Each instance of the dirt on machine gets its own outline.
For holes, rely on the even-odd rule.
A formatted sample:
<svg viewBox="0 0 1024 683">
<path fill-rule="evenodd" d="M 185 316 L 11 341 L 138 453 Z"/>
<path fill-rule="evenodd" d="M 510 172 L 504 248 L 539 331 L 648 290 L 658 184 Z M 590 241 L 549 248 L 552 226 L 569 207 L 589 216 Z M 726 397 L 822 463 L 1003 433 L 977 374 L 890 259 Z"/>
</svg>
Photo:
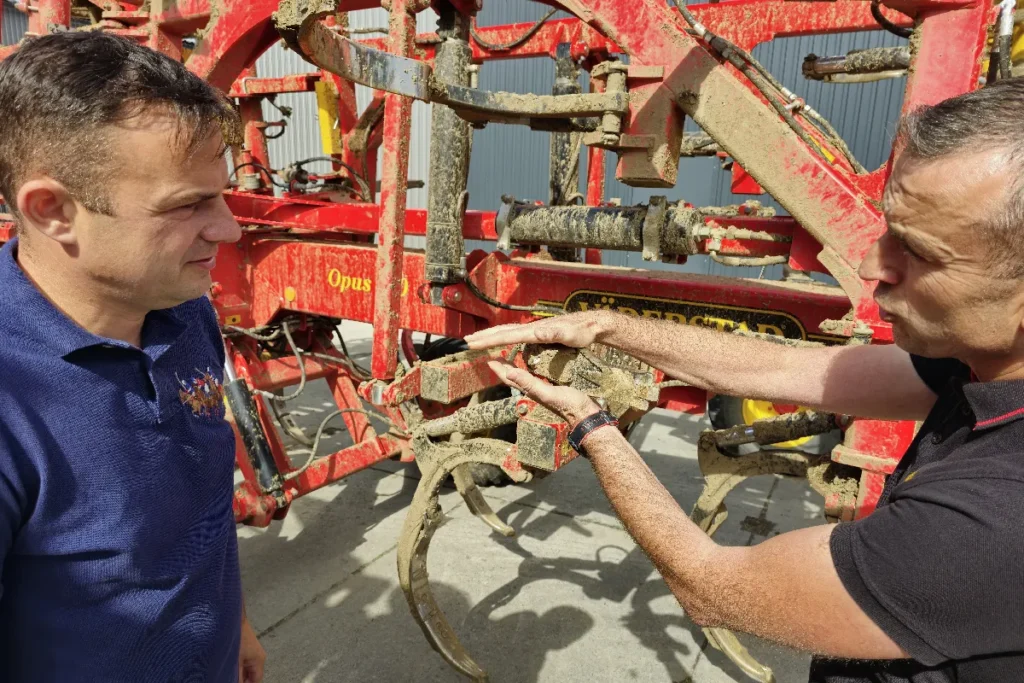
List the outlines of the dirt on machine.
<svg viewBox="0 0 1024 683">
<path fill-rule="evenodd" d="M 211 291 L 228 351 L 226 390 L 238 437 L 237 464 L 244 478 L 233 493 L 236 522 L 263 527 L 286 516 L 294 500 L 386 459 L 414 460 L 422 474 L 398 543 L 398 575 L 412 614 L 432 646 L 457 672 L 473 680 L 488 680 L 432 596 L 427 569 L 429 542 L 444 520 L 437 493 L 451 479 L 473 513 L 496 534 L 515 535 L 492 511 L 478 487 L 495 483 L 517 485 L 557 473 L 577 456 L 568 443 L 569 425 L 540 405 L 501 386 L 487 362 L 500 358 L 554 383 L 582 389 L 618 418 L 624 431 L 653 408 L 698 414 L 710 411 L 713 425 L 699 439 L 698 459 L 706 483 L 692 516 L 711 535 L 724 522 L 728 493 L 752 476 L 781 475 L 805 479 L 822 496 L 828 521 L 855 520 L 873 512 L 885 481 L 914 435 L 914 423 L 881 421 L 707 394 L 613 349 L 527 346 L 468 352 L 459 340 L 488 327 L 577 311 L 606 310 L 802 346 L 893 343 L 857 267 L 885 225 L 879 206 L 889 167 L 865 168 L 829 121 L 753 56 L 754 47 L 782 37 L 886 30 L 900 37 L 899 46 L 805 57 L 804 78 L 843 85 L 893 79 L 904 88 L 903 111 L 960 94 L 1024 70 L 1024 43 L 1015 3 L 971 0 L 841 0 L 795 3 L 779 0 L 738 0 L 689 5 L 661 0 L 558 0 L 538 22 L 479 27 L 493 0 L 113 0 L 28 0 L 29 36 L 67 30 L 106 30 L 162 51 L 228 94 L 238 106 L 244 137 L 232 149 L 234 174 L 224 197 L 244 232 L 239 243 L 220 250 Z M 549 196 L 495 198 L 493 211 L 468 210 L 467 181 L 475 130 L 492 125 L 521 125 L 550 135 Z M 734 191 L 752 198 L 731 206 L 701 206 L 666 198 L 677 185 L 681 158 L 718 157 Z M 273 102 L 282 93 L 305 93 L 317 103 L 322 155 L 306 159 L 273 159 L 267 144 L 293 124 L 292 111 Z M 478 71 L 489 61 L 547 59 L 556 77 L 551 94 L 528 95 L 482 90 Z M 432 104 L 426 211 L 406 207 L 414 101 Z M 287 408 L 313 380 L 326 380 L 337 406 L 311 434 L 298 427 Z M 773 681 L 773 674 L 726 629 L 705 629 L 709 638 L 751 681 Z M 307 72 L 268 79 L 256 73 L 257 58 L 281 41 L 309 64 Z M 370 367 L 359 365 L 338 330 L 342 320 L 373 324 Z M 649 202 L 626 207 L 606 196 L 608 163 L 623 184 L 654 190 Z M 754 277 L 712 277 L 683 272 L 675 267 L 697 256 L 742 269 Z M 390 19 L 376 34 L 351 28 L 350 14 L 384 5 Z M 328 454 L 320 448 L 325 431 L 340 422 L 353 444 Z M 608 252 L 637 252 L 648 269 L 605 266 Z M 436 12 L 437 31 L 417 34 L 416 14 Z M 312 450 L 306 461 L 295 465 L 286 453 L 289 440 Z M 0 242 L 13 238 L 13 218 L 0 213 Z M 758 279 L 767 266 L 783 266 L 782 280 Z M 368 106 L 357 107 L 357 84 L 374 92 Z M 424 249 L 406 248 L 408 236 L 425 237 Z M 466 252 L 469 239 L 489 246 Z M 0 60 L 19 49 L 0 46 Z"/>
</svg>

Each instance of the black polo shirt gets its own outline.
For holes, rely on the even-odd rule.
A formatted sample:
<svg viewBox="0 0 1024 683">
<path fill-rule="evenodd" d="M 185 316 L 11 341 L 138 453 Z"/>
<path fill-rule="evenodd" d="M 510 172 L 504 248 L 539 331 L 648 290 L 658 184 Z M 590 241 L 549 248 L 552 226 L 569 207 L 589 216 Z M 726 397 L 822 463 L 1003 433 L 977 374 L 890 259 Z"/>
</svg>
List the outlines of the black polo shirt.
<svg viewBox="0 0 1024 683">
<path fill-rule="evenodd" d="M 832 558 L 844 586 L 862 609 L 913 659 L 892 661 L 837 661 L 818 659 L 812 661 L 810 683 L 1024 683 L 1024 381 L 972 382 L 969 368 L 956 360 L 912 358 L 919 375 L 939 397 L 918 434 L 884 488 L 878 509 L 866 518 L 835 527 L 830 543 Z"/>
</svg>

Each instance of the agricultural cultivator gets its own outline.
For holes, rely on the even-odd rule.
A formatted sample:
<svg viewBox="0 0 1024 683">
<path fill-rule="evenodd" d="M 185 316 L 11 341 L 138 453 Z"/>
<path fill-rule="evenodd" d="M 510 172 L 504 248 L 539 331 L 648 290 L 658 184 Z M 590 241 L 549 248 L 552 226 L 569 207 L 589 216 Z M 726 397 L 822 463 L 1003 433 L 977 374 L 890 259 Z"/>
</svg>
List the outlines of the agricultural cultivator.
<svg viewBox="0 0 1024 683">
<path fill-rule="evenodd" d="M 503 392 L 486 362 L 497 355 L 556 383 L 571 384 L 598 398 L 626 425 L 655 407 L 700 414 L 709 396 L 611 349 L 514 348 L 469 353 L 452 344 L 414 345 L 413 332 L 454 341 L 482 328 L 571 311 L 606 309 L 802 345 L 891 343 L 892 337 L 856 270 L 869 246 L 886 229 L 878 203 L 890 167 L 864 169 L 829 123 L 750 55 L 754 46 L 779 37 L 882 29 L 910 38 L 907 46 L 806 59 L 805 77 L 842 83 L 905 76 L 904 110 L 943 100 L 1012 73 L 1023 46 L 1014 43 L 1015 5 L 971 0 L 835 0 L 827 1 L 739 0 L 681 6 L 660 0 L 564 0 L 546 3 L 573 16 L 515 25 L 477 27 L 480 0 L 382 0 L 390 16 L 387 38 L 370 38 L 350 30 L 348 13 L 378 6 L 370 0 L 28 0 L 29 36 L 64 30 L 103 30 L 133 39 L 174 57 L 236 100 L 244 125 L 244 144 L 233 149 L 235 174 L 225 199 L 245 231 L 239 243 L 221 248 L 210 294 L 223 326 L 228 355 L 225 385 L 239 435 L 238 465 L 245 477 L 233 496 L 236 521 L 261 527 L 286 515 L 292 500 L 387 458 L 415 459 L 422 474 L 399 544 L 399 575 L 412 612 L 435 649 L 460 673 L 480 681 L 487 677 L 464 649 L 429 592 L 426 550 L 441 520 L 437 491 L 450 476 L 472 511 L 499 534 L 515 533 L 497 518 L 477 488 L 481 471 L 522 482 L 560 470 L 577 455 L 567 444 L 567 424 L 528 399 Z M 747 477 L 771 473 L 805 477 L 825 498 L 825 515 L 834 522 L 867 516 L 914 432 L 914 424 L 799 412 L 703 433 L 698 457 L 707 485 L 692 514 L 710 534 L 724 521 L 726 495 Z M 546 204 L 505 196 L 493 212 L 468 211 L 466 187 L 474 129 L 512 123 L 551 132 L 550 195 Z M 734 191 L 772 196 L 790 215 L 778 216 L 754 202 L 728 207 L 700 207 L 655 196 L 643 206 L 616 206 L 603 196 L 608 151 L 617 155 L 616 178 L 634 187 L 674 188 L 681 157 L 709 154 L 731 159 Z M 334 171 L 316 176 L 294 160 L 270 160 L 267 143 L 282 124 L 264 121 L 261 104 L 280 92 L 317 97 L 324 154 Z M 602 250 L 639 251 L 645 261 L 681 262 L 702 254 L 729 265 L 787 265 L 784 281 L 713 278 L 675 272 L 601 266 Z M 485 61 L 551 57 L 557 78 L 550 96 L 490 92 L 477 88 L 478 66 Z M 427 211 L 406 209 L 412 101 L 432 102 Z M 311 437 L 280 414 L 280 405 L 315 379 L 327 380 L 338 408 Z M 260 55 L 280 40 L 311 64 L 309 73 L 261 79 L 253 66 Z M 336 334 L 340 319 L 373 323 L 372 357 L 367 370 L 354 363 Z M 771 671 L 754 660 L 729 631 L 709 629 L 708 637 L 754 680 L 771 681 Z M 840 429 L 843 443 L 819 453 L 767 446 Z M 319 450 L 325 426 L 343 420 L 353 444 L 330 455 Z M 313 449 L 308 461 L 295 467 L 285 453 L 285 438 L 301 440 Z M 437 12 L 437 33 L 415 34 L 417 12 Z M 355 83 L 375 89 L 369 107 L 356 109 Z M 495 242 L 493 250 L 465 252 L 466 239 Z M 425 250 L 405 249 L 405 236 L 425 236 Z M 0 215 L 0 239 L 11 239 L 12 217 Z M 827 273 L 835 284 L 813 282 L 807 273 Z M 683 133 L 688 116 L 703 132 Z M 590 73 L 587 93 L 579 86 L 583 70 Z M 0 47 L 0 59 L 18 47 Z"/>
</svg>

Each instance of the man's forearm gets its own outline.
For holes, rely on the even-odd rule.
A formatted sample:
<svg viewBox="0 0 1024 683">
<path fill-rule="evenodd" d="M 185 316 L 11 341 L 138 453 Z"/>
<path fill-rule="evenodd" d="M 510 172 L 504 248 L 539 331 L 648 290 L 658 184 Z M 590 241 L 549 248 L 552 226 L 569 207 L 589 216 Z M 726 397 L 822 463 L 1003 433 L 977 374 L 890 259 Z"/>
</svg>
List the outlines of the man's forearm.
<svg viewBox="0 0 1024 683">
<path fill-rule="evenodd" d="M 844 587 L 833 564 L 829 548 L 832 526 L 824 525 L 788 532 L 752 547 L 727 547 L 717 545 L 692 522 L 621 434 L 614 428 L 601 428 L 589 436 L 584 445 L 603 489 L 626 529 L 647 554 L 686 613 L 697 624 L 739 630 L 783 644 L 827 656 L 857 658 L 902 658 L 908 656 L 856 604 Z M 847 625 L 846 631 L 832 628 L 839 622 Z"/>
<path fill-rule="evenodd" d="M 709 566 L 710 558 L 718 546 L 694 524 L 618 430 L 604 427 L 587 437 L 586 448 L 602 488 L 626 529 L 655 565 L 676 597 L 693 620 L 700 623 L 709 599 L 701 592 L 708 584 L 702 579 Z"/>
<path fill-rule="evenodd" d="M 763 340 L 724 333 L 715 330 L 654 319 L 610 313 L 600 318 L 598 340 L 602 343 L 624 351 L 673 377 L 700 388 L 723 394 L 756 398 L 777 398 L 766 394 L 772 388 L 766 378 L 790 361 L 794 349 Z"/>
</svg>

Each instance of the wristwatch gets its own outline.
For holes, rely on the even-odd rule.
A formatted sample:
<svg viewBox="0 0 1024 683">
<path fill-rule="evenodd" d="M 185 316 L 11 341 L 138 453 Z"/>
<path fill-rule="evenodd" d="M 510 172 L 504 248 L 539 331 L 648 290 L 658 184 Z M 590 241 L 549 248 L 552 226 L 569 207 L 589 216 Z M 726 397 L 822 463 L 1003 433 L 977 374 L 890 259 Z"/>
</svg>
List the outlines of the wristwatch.
<svg viewBox="0 0 1024 683">
<path fill-rule="evenodd" d="M 583 446 L 583 442 L 589 434 L 601 427 L 608 425 L 617 426 L 619 421 L 612 415 L 606 411 L 602 410 L 582 420 L 573 428 L 568 437 L 568 440 L 571 447 L 584 457 L 588 457 Z"/>
</svg>

